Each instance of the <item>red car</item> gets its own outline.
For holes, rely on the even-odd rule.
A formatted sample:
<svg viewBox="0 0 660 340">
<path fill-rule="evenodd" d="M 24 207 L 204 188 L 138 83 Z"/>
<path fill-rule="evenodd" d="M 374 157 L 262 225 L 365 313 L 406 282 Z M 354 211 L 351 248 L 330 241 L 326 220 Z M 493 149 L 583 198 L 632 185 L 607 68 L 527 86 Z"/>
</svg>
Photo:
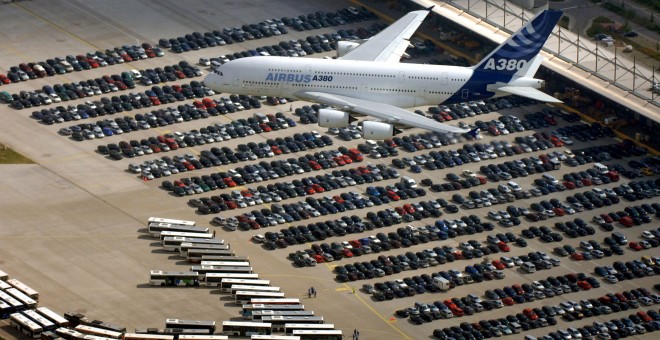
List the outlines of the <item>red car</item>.
<svg viewBox="0 0 660 340">
<path fill-rule="evenodd" d="M 11 83 L 11 81 L 6 75 L 2 74 L 0 74 L 0 80 L 3 84 L 7 84 Z"/>
<path fill-rule="evenodd" d="M 350 157 L 346 155 L 342 155 L 341 157 L 343 161 L 347 164 L 351 164 L 353 161 Z"/>
<path fill-rule="evenodd" d="M 200 109 L 204 109 L 205 108 L 204 104 L 200 101 L 197 100 L 193 102 L 193 104 L 196 108 Z"/>
<path fill-rule="evenodd" d="M 568 181 L 564 181 L 563 184 L 567 189 L 575 189 L 576 187 L 576 185 L 572 182 Z"/>
<path fill-rule="evenodd" d="M 346 201 L 338 195 L 334 195 L 336 196 L 333 196 L 333 198 L 336 202 L 340 203 L 344 203 Z"/>
<path fill-rule="evenodd" d="M 390 190 L 391 191 L 387 191 L 387 195 L 390 200 L 396 201 L 400 200 L 400 196 L 398 196 L 395 192 Z"/>
<path fill-rule="evenodd" d="M 410 204 L 405 204 L 403 207 L 403 208 L 406 212 L 411 214 L 415 212 L 415 208 Z"/>
<path fill-rule="evenodd" d="M 443 304 L 449 308 L 451 309 L 456 308 L 457 308 L 457 305 L 452 301 L 448 299 L 444 301 L 443 300 Z"/>
<path fill-rule="evenodd" d="M 501 251 L 505 252 L 509 252 L 510 251 L 510 247 L 504 242 L 501 241 L 497 243 L 497 244 Z"/>
<path fill-rule="evenodd" d="M 325 190 L 321 185 L 317 184 L 313 184 L 312 186 L 314 190 L 318 193 L 323 193 Z"/>
<path fill-rule="evenodd" d="M 580 181 L 586 186 L 591 186 L 592 184 L 592 183 L 591 179 L 585 178 Z"/>
<path fill-rule="evenodd" d="M 612 217 L 607 214 L 602 214 L 600 215 L 606 223 L 612 223 L 614 222 L 612 218 Z"/>
<path fill-rule="evenodd" d="M 630 242 L 629 245 L 630 248 L 636 251 L 639 251 L 643 249 L 639 243 L 637 242 Z"/>
<path fill-rule="evenodd" d="M 280 155 L 282 154 L 282 150 L 277 146 L 271 146 L 271 151 L 276 155 Z"/>
<path fill-rule="evenodd" d="M 497 260 L 493 260 L 492 263 L 493 266 L 499 270 L 501 270 L 505 268 L 505 266 L 501 261 Z"/>
<path fill-rule="evenodd" d="M 627 216 L 620 218 L 618 222 L 625 226 L 626 227 L 630 227 L 634 226 L 634 223 L 631 217 Z"/>
<path fill-rule="evenodd" d="M 566 215 L 566 213 L 564 209 L 560 208 L 554 208 L 553 211 L 556 215 L 557 216 L 562 216 Z"/>
<path fill-rule="evenodd" d="M 649 322 L 652 321 L 651 317 L 647 315 L 647 313 L 643 311 L 640 311 L 636 313 L 637 316 L 645 322 Z"/>
<path fill-rule="evenodd" d="M 538 319 L 538 315 L 531 309 L 529 308 L 527 308 L 523 310 L 523 314 L 528 317 L 528 318 L 532 320 L 536 320 Z"/>
<path fill-rule="evenodd" d="M 584 290 L 589 290 L 593 287 L 586 281 L 578 281 L 577 283 L 579 287 L 583 289 Z"/>
<path fill-rule="evenodd" d="M 576 253 L 571 254 L 571 257 L 575 260 L 580 261 L 584 260 L 584 258 L 582 254 L 583 253 L 578 252 L 574 252 Z"/>
<path fill-rule="evenodd" d="M 308 163 L 309 166 L 314 170 L 320 170 L 321 168 L 321 166 L 316 161 L 310 160 Z"/>
<path fill-rule="evenodd" d="M 511 306 L 515 304 L 515 301 L 510 297 L 506 297 L 501 300 L 504 305 Z"/>
<path fill-rule="evenodd" d="M 464 316 L 465 313 L 464 312 L 461 308 L 457 307 L 456 308 L 452 308 L 450 309 L 455 316 L 459 317 Z"/>
</svg>

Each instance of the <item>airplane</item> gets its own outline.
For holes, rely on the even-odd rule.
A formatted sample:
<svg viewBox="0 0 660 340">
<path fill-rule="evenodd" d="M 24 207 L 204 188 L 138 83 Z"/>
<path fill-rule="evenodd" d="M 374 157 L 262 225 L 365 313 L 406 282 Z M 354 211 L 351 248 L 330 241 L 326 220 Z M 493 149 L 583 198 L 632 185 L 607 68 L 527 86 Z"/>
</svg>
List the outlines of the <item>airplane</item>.
<svg viewBox="0 0 660 340">
<path fill-rule="evenodd" d="M 544 102 L 561 102 L 537 89 L 543 85 L 543 80 L 533 78 L 543 59 L 539 52 L 562 15 L 560 10 L 543 10 L 473 67 L 400 63 L 411 37 L 432 8 L 410 12 L 379 33 L 362 43 L 338 41 L 336 59 L 301 58 L 274 56 L 261 56 L 236 59 L 223 64 L 204 78 L 205 85 L 217 92 L 251 95 L 285 97 L 325 104 L 331 108 L 321 108 L 318 113 L 318 125 L 322 127 L 345 127 L 356 120 L 352 115 L 368 116 L 372 119 L 362 121 L 362 137 L 370 139 L 387 139 L 400 132 L 400 127 L 415 127 L 443 134 L 469 134 L 476 138 L 478 130 L 468 130 L 441 123 L 404 109 L 418 106 L 473 101 L 513 94 Z"/>
</svg>

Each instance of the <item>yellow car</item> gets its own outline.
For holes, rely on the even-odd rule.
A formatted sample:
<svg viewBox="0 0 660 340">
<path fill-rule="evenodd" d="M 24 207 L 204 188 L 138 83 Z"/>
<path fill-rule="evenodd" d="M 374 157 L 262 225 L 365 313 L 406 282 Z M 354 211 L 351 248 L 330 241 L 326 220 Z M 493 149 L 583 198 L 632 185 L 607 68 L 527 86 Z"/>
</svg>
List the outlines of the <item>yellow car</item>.
<svg viewBox="0 0 660 340">
<path fill-rule="evenodd" d="M 652 169 L 648 167 L 643 167 L 645 168 L 640 169 L 642 173 L 648 176 L 650 176 L 654 175 L 654 173 Z"/>
<path fill-rule="evenodd" d="M 649 266 L 650 266 L 654 265 L 654 261 L 652 260 L 650 256 L 643 256 L 641 259 L 643 263 Z"/>
</svg>

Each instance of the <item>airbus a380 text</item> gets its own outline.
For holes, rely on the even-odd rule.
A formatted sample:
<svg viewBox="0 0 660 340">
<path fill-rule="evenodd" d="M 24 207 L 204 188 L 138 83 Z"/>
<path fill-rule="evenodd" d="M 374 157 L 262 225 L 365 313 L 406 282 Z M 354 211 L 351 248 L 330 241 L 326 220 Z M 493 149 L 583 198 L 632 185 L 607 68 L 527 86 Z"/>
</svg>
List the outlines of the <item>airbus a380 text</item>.
<svg viewBox="0 0 660 340">
<path fill-rule="evenodd" d="M 319 114 L 319 125 L 323 127 L 345 127 L 353 121 L 351 114 L 370 116 L 375 119 L 362 121 L 364 138 L 382 139 L 391 137 L 396 131 L 395 127 L 417 127 L 436 132 L 457 134 L 468 132 L 463 129 L 435 121 L 404 109 L 410 107 L 469 101 L 514 94 L 545 102 L 559 102 L 556 99 L 538 90 L 543 84 L 542 80 L 533 78 L 542 60 L 539 52 L 561 15 L 560 11 L 547 10 L 540 13 L 475 66 L 467 67 L 413 64 L 399 62 L 409 44 L 408 40 L 429 12 L 425 10 L 409 13 L 378 34 L 361 44 L 343 41 L 338 42 L 337 59 L 323 59 L 264 56 L 236 59 L 219 67 L 205 78 L 205 84 L 218 92 L 295 98 L 330 105 L 332 109 L 320 109 Z"/>
</svg>

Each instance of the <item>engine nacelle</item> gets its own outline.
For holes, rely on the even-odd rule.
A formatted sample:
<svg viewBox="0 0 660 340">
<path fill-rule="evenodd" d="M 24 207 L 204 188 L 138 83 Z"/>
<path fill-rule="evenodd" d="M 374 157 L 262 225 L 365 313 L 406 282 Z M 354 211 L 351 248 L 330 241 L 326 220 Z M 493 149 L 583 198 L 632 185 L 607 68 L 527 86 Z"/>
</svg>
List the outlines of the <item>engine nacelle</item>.
<svg viewBox="0 0 660 340">
<path fill-rule="evenodd" d="M 343 56 L 360 45 L 359 43 L 346 41 L 338 41 L 337 44 L 337 57 L 341 57 Z"/>
<path fill-rule="evenodd" d="M 395 129 L 393 125 L 387 123 L 372 121 L 364 121 L 362 124 L 362 134 L 363 138 L 368 139 L 372 139 L 381 140 L 389 138 L 401 132 L 399 131 L 401 130 Z"/>
<path fill-rule="evenodd" d="M 354 120 L 348 112 L 341 111 L 330 109 L 320 109 L 318 113 L 318 125 L 322 127 L 331 128 L 336 128 L 345 127 L 349 125 Z"/>
</svg>

